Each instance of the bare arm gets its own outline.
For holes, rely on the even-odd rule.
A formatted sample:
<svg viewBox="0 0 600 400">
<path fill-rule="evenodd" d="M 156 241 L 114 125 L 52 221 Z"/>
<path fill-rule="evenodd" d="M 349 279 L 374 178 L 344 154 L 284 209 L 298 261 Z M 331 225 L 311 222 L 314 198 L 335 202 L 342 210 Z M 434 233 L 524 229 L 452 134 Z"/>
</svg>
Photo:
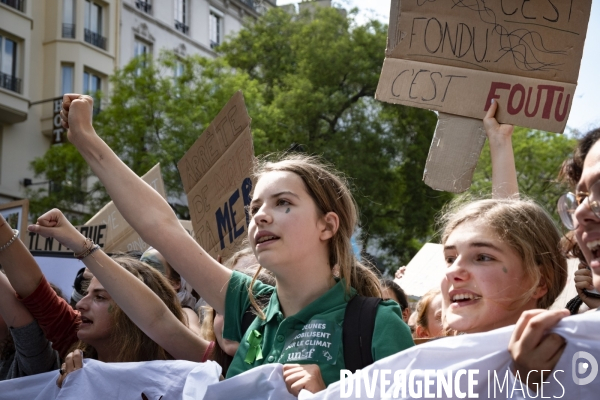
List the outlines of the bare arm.
<svg viewBox="0 0 600 400">
<path fill-rule="evenodd" d="M 209 342 L 201 338 L 176 318 L 163 301 L 145 284 L 119 265 L 102 251 L 96 251 L 95 253 L 82 259 L 85 264 L 104 287 L 119 306 L 127 315 L 145 334 L 162 347 L 175 358 L 200 362 Z M 55 209 L 48 212 L 39 218 L 37 224 L 29 227 L 29 231 L 34 231 L 45 237 L 52 237 L 79 254 L 84 249 L 85 237 L 75 229 L 59 210 Z"/>
<path fill-rule="evenodd" d="M 69 129 L 68 138 L 77 148 L 93 171 L 104 185 L 118 209 L 127 221 L 141 236 L 147 243 L 158 250 L 168 261 L 217 312 L 224 313 L 226 287 L 231 275 L 231 271 L 217 262 L 193 240 L 181 225 L 169 205 L 159 194 L 127 167 L 96 133 L 92 125 L 92 111 L 93 99 L 89 96 L 69 94 L 64 96 L 61 114 L 64 128 Z"/>
<path fill-rule="evenodd" d="M 483 121 L 486 132 L 489 142 L 492 166 L 492 194 L 493 198 L 508 198 L 518 196 L 519 192 L 512 143 L 512 136 L 514 129 L 514 125 L 503 124 L 499 124 L 494 117 L 498 106 L 498 104 L 495 100 L 490 107 Z"/>
<path fill-rule="evenodd" d="M 0 262 L 12 287 L 16 293 L 25 298 L 35 291 L 39 284 L 43 276 L 42 272 L 35 260 L 23 243 L 18 238 L 8 247 L 0 252 Z M 14 234 L 12 229 L 0 214 L 0 246 L 9 242 Z"/>
<path fill-rule="evenodd" d="M 23 304 L 17 300 L 14 290 L 10 284 L 7 277 L 2 273 L 0 273 L 0 314 L 8 327 L 19 328 L 29 324 L 33 321 L 33 317 Z"/>
</svg>

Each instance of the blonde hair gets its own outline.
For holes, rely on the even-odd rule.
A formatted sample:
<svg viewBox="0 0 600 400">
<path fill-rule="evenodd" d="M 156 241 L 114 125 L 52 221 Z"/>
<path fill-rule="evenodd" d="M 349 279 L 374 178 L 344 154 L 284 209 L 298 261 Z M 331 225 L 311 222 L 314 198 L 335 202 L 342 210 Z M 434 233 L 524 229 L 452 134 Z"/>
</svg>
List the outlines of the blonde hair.
<svg viewBox="0 0 600 400">
<path fill-rule="evenodd" d="M 497 234 L 499 238 L 517 252 L 522 260 L 525 274 L 532 283 L 531 289 L 524 293 L 521 300 L 525 303 L 529 300 L 540 284 L 544 284 L 548 289 L 547 293 L 538 300 L 537 307 L 546 309 L 550 307 L 566 285 L 568 271 L 566 258 L 561 250 L 561 236 L 553 221 L 546 211 L 532 200 L 526 199 L 489 199 L 473 201 L 465 204 L 464 198 L 459 198 L 446 207 L 440 220 L 443 227 L 442 242 L 444 244 L 453 230 L 463 222 L 472 220 L 483 221 Z"/>
<path fill-rule="evenodd" d="M 429 322 L 427 314 L 431 303 L 435 297 L 441 294 L 441 290 L 438 288 L 433 288 L 424 294 L 419 301 L 416 308 L 417 317 L 416 318 L 416 326 L 421 326 L 422 328 L 429 329 Z"/>
<path fill-rule="evenodd" d="M 332 211 L 339 217 L 339 226 L 337 232 L 329 241 L 329 265 L 332 270 L 335 265 L 339 266 L 339 277 L 345 279 L 347 294 L 353 286 L 361 296 L 381 297 L 381 289 L 378 277 L 367 267 L 359 262 L 353 252 L 351 242 L 351 238 L 358 223 L 358 210 L 354 199 L 350 191 L 346 180 L 336 171 L 317 157 L 298 154 L 278 156 L 276 161 L 260 161 L 256 164 L 254 175 L 258 180 L 265 173 L 276 171 L 292 172 L 299 176 L 302 180 L 308 193 L 314 201 L 320 217 Z M 256 306 L 251 288 L 262 267 L 259 267 L 250 285 L 249 290 L 250 301 Z M 264 315 L 261 311 L 260 315 L 264 320 Z"/>
</svg>

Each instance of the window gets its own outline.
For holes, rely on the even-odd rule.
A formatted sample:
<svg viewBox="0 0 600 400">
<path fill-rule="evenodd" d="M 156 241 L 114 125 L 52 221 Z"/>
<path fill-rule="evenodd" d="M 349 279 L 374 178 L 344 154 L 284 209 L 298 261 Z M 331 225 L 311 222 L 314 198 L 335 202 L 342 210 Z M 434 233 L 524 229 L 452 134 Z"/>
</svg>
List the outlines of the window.
<svg viewBox="0 0 600 400">
<path fill-rule="evenodd" d="M 151 11 L 152 6 L 151 5 L 150 0 L 136 0 L 135 3 L 137 8 L 145 12 L 146 13 L 150 13 Z"/>
<path fill-rule="evenodd" d="M 183 62 L 177 60 L 174 69 L 174 77 L 177 78 L 182 76 L 184 71 L 184 66 Z"/>
<path fill-rule="evenodd" d="M 100 99 L 96 92 L 101 91 L 101 87 L 102 79 L 98 76 L 91 72 L 85 71 L 84 73 L 83 92 L 93 97 L 94 99 L 94 107 L 93 114 L 96 115 L 100 112 Z"/>
<path fill-rule="evenodd" d="M 188 24 L 187 26 L 188 21 L 187 12 L 188 12 L 187 7 L 187 0 L 175 0 L 175 28 L 185 34 L 187 34 L 189 29 Z"/>
<path fill-rule="evenodd" d="M 139 57 L 144 59 L 141 62 L 141 67 L 146 67 L 148 59 L 151 54 L 151 45 L 147 43 L 140 40 L 136 39 L 134 45 L 134 57 Z M 138 75 L 142 72 L 138 69 Z"/>
<path fill-rule="evenodd" d="M 146 43 L 139 40 L 135 40 L 134 56 L 136 57 L 142 55 L 146 56 L 151 52 L 150 49 L 150 45 Z"/>
<path fill-rule="evenodd" d="M 72 65 L 65 65 L 63 64 L 61 68 L 62 76 L 62 81 L 61 94 L 74 93 L 73 82 L 74 69 Z"/>
<path fill-rule="evenodd" d="M 216 14 L 215 12 L 211 11 L 209 18 L 210 39 L 210 43 L 211 49 L 221 44 L 222 36 L 222 20 L 223 20 L 222 16 Z"/>
<path fill-rule="evenodd" d="M 0 36 L 0 87 L 19 93 L 21 92 L 21 80 L 17 78 L 17 42 L 4 36 Z"/>
<path fill-rule="evenodd" d="M 75 38 L 75 0 L 63 0 L 63 13 L 62 36 L 64 38 Z"/>
<path fill-rule="evenodd" d="M 106 49 L 106 38 L 102 36 L 102 28 L 103 24 L 102 13 L 102 6 L 99 5 L 89 0 L 85 0 L 85 7 L 84 30 L 84 37 L 85 41 L 95 46 Z"/>
<path fill-rule="evenodd" d="M 0 0 L 0 2 L 18 10 L 22 12 L 24 11 L 24 0 Z"/>
</svg>

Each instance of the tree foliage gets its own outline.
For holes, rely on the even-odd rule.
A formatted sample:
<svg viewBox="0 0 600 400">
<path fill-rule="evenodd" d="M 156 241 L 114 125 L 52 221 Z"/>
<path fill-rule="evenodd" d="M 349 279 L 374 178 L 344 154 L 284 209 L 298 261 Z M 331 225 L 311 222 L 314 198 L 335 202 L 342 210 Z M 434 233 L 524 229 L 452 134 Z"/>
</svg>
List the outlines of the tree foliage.
<svg viewBox="0 0 600 400">
<path fill-rule="evenodd" d="M 349 177 L 361 212 L 361 238 L 367 248 L 379 248 L 384 262 L 392 269 L 408 261 L 431 235 L 434 215 L 449 198 L 450 194 L 432 191 L 422 183 L 422 173 L 435 125 L 435 114 L 424 110 L 380 103 L 374 97 L 383 60 L 387 34 L 387 27 L 375 20 L 359 26 L 354 22 L 355 12 L 345 16 L 334 9 L 319 9 L 313 13 L 293 16 L 274 8 L 254 23 L 248 25 L 218 49 L 220 57 L 210 60 L 194 56 L 180 57 L 166 52 L 155 60 L 137 59 L 112 75 L 110 95 L 102 104 L 102 111 L 95 120 L 96 130 L 125 163 L 140 175 L 160 161 L 167 190 L 171 196 L 181 196 L 182 186 L 175 165 L 236 90 L 243 90 L 252 121 L 255 150 L 258 155 L 287 150 L 297 144 L 308 153 L 321 155 Z M 52 147 L 44 158 L 35 161 L 37 174 L 68 170 L 67 164 L 53 153 L 72 152 L 72 145 Z M 108 200 L 98 186 L 87 202 L 90 214 Z M 69 200 L 48 197 L 43 205 L 76 208 Z M 74 153 L 81 176 L 88 174 L 87 168 L 78 155 Z M 175 79 L 173 72 L 178 62 L 183 64 L 183 74 Z M 60 182 L 68 180 L 65 174 L 54 177 Z"/>
<path fill-rule="evenodd" d="M 559 183 L 557 179 L 560 168 L 564 160 L 571 156 L 578 139 L 568 135 L 563 135 L 517 127 L 512 138 L 519 187 L 520 193 L 535 200 L 552 214 L 557 223 L 560 221 L 556 211 L 556 204 L 559 197 L 570 189 Z M 486 142 L 474 176 L 470 191 L 477 195 L 485 195 L 491 193 L 491 185 L 492 173 L 489 146 Z"/>
</svg>

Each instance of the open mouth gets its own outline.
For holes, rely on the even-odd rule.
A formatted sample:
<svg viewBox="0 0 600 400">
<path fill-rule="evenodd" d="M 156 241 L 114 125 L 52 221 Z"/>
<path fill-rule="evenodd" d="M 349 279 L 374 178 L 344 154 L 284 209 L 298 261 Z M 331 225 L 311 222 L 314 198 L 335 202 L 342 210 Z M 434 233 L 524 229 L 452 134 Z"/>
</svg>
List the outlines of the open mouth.
<svg viewBox="0 0 600 400">
<path fill-rule="evenodd" d="M 272 235 L 268 235 L 270 236 L 261 236 L 261 237 L 257 239 L 256 243 L 257 245 L 262 244 L 274 242 L 274 241 L 279 239 L 279 237 Z"/>
<path fill-rule="evenodd" d="M 81 318 L 81 326 L 89 326 L 93 324 L 93 321 L 83 316 Z"/>
<path fill-rule="evenodd" d="M 462 306 L 466 306 L 474 304 L 483 297 L 480 296 L 472 293 L 463 293 L 459 294 L 456 294 L 450 297 L 453 304 L 454 305 L 461 307 Z"/>
<path fill-rule="evenodd" d="M 590 265 L 591 268 L 600 268 L 600 240 L 597 240 L 586 243 L 586 245 L 591 252 L 593 257 L 593 260 L 591 260 Z"/>
</svg>

